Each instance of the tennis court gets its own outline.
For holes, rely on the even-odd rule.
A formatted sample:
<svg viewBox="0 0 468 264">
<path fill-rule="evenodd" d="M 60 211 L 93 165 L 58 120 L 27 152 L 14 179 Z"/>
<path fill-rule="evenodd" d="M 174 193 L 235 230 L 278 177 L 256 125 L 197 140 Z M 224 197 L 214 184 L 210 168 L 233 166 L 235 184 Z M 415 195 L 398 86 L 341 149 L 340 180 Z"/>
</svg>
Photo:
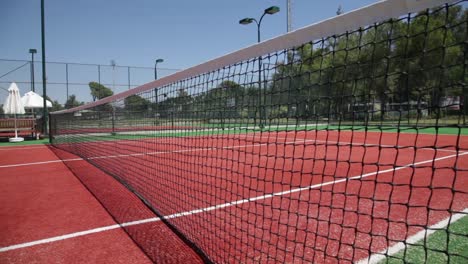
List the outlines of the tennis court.
<svg viewBox="0 0 468 264">
<path fill-rule="evenodd" d="M 466 64 L 465 56 L 466 30 L 465 1 L 408 2 L 395 0 L 380 2 L 228 54 L 136 88 L 86 105 L 54 113 L 50 117 L 52 145 L 59 150 L 75 154 L 109 175 L 137 197 L 152 213 L 150 219 L 164 223 L 201 261 L 219 263 L 374 262 L 465 262 L 466 233 L 462 231 L 467 207 L 466 159 L 467 155 L 466 130 Z M 134 225 L 126 231 L 154 262 L 166 262 L 158 257 L 172 242 L 155 243 L 159 239 L 147 239 L 151 232 L 134 230 Z M 110 202 L 104 206 L 121 224 L 145 219 L 124 213 L 123 205 Z M 97 198 L 101 193 L 90 177 L 79 177 L 87 171 L 69 161 L 68 166 Z"/>
<path fill-rule="evenodd" d="M 431 227 L 453 218 L 449 211 L 466 212 L 468 205 L 468 195 L 456 192 L 467 187 L 466 155 L 467 141 L 462 139 L 458 149 L 453 147 L 460 137 L 449 135 L 320 130 L 271 132 L 236 134 L 217 134 L 213 131 L 207 135 L 167 138 L 149 138 L 136 140 L 94 141 L 75 143 L 71 147 L 83 150 L 83 158 L 129 185 L 150 204 L 156 204 L 161 215 L 182 232 L 197 232 L 194 242 L 217 262 L 262 262 L 266 261 L 281 262 L 328 262 L 336 258 L 354 262 L 366 259 L 372 252 L 382 258 L 392 246 L 398 250 L 397 241 L 404 241 Z M 161 175 L 148 180 L 147 174 Z M 127 222 L 143 220 L 130 218 Z M 59 148 L 67 150 L 66 145 Z"/>
<path fill-rule="evenodd" d="M 36 150 L 50 155 L 28 156 L 29 162 L 18 163 L 13 148 L 0 169 L 5 170 L 21 169 L 33 174 L 35 166 L 52 165 L 60 168 L 92 202 L 93 208 L 83 208 L 88 213 L 95 209 L 101 217 L 93 216 L 71 230 L 7 242 L 0 248 L 1 254 L 21 254 L 22 249 L 39 248 L 112 232 L 119 232 L 116 246 L 105 241 L 107 255 L 102 260 L 126 262 L 126 257 L 135 255 L 135 262 L 176 263 L 466 263 L 468 259 L 468 151 L 467 24 L 466 1 L 421 1 L 390 0 L 378 2 L 225 55 L 124 92 L 72 108 L 50 113 L 50 146 Z M 129 254 L 112 254 L 130 242 Z"/>
<path fill-rule="evenodd" d="M 158 204 L 161 215 L 182 232 L 191 232 L 196 227 L 196 238 L 193 242 L 201 246 L 214 262 L 333 262 L 337 259 L 350 262 L 365 261 L 371 254 L 375 254 L 373 261 L 385 259 L 385 255 L 393 255 L 404 248 L 397 242 L 425 239 L 427 228 L 436 230 L 448 225 L 447 221 L 457 222 L 461 217 L 447 212 L 468 212 L 468 194 L 458 193 L 467 187 L 468 140 L 463 140 L 458 150 L 452 147 L 458 137 L 452 135 L 379 133 L 358 131 L 311 130 L 297 132 L 287 131 L 235 134 L 217 134 L 168 138 L 149 138 L 137 140 L 90 141 L 72 145 L 89 151 L 93 154 L 83 158 L 130 185 L 151 204 Z M 53 149 L 93 194 L 101 194 L 100 200 L 118 223 L 140 238 L 154 260 L 160 258 L 161 250 L 171 251 L 176 244 L 188 253 L 176 261 L 203 261 L 176 237 L 167 235 L 160 217 L 156 216 L 139 199 L 113 179 L 76 156 Z M 51 162 L 58 159 L 51 156 L 31 163 Z M 160 175 L 147 182 L 144 176 L 156 172 Z M 45 152 L 44 147 L 30 146 L 36 151 Z M 119 164 L 114 171 L 108 164 Z M 154 190 L 147 186 L 158 186 Z M 53 164 L 63 166 L 59 161 Z"/>
</svg>

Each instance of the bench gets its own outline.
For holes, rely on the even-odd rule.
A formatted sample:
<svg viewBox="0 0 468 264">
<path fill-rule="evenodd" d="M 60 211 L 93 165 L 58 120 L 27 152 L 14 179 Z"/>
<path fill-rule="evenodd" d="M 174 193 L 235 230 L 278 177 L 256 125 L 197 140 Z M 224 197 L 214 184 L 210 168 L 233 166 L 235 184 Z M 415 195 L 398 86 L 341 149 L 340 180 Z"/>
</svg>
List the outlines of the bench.
<svg viewBox="0 0 468 264">
<path fill-rule="evenodd" d="M 30 137 L 38 139 L 40 134 L 37 128 L 37 124 L 36 119 L 26 119 L 16 119 L 16 125 L 18 133 L 18 136 Z M 15 119 L 11 118 L 7 118 L 5 119 L 0 119 L 0 137 L 15 137 Z"/>
</svg>

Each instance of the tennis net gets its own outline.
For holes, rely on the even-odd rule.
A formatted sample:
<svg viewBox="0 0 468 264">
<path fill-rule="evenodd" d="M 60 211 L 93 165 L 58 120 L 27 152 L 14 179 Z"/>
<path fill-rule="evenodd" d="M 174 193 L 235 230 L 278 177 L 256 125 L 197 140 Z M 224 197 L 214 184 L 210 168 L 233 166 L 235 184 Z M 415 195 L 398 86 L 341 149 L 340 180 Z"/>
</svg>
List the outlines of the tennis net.
<svg viewBox="0 0 468 264">
<path fill-rule="evenodd" d="M 270 263 L 377 262 L 413 263 L 438 261 L 459 263 L 468 261 L 468 132 L 466 118 L 468 111 L 467 65 L 468 61 L 467 34 L 468 15 L 466 1 L 418 1 L 390 0 L 380 2 L 318 23 L 229 54 L 119 94 L 75 108 L 52 113 L 50 117 L 50 135 L 53 148 L 75 174 L 149 257 L 154 262 Z"/>
</svg>

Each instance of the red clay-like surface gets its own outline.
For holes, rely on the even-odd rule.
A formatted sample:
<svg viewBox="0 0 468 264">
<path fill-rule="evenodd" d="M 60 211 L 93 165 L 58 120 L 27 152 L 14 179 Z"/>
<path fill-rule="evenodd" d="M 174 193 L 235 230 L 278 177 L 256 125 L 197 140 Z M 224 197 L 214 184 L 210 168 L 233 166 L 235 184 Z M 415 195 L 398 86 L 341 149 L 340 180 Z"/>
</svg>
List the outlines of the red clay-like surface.
<svg viewBox="0 0 468 264">
<path fill-rule="evenodd" d="M 63 144 L 61 148 L 74 152 L 128 184 L 141 195 L 189 240 L 193 242 L 216 263 L 269 263 L 278 262 L 349 263 L 363 259 L 392 245 L 468 207 L 468 139 L 458 136 L 337 131 L 309 131 L 147 139 L 81 143 L 70 146 Z M 148 263 L 150 258 L 155 262 L 178 263 L 200 263 L 202 259 L 135 196 L 113 178 L 84 161 L 56 162 L 59 156 L 63 159 L 77 159 L 74 155 L 55 148 L 27 146 L 0 148 L 0 235 L 0 248 L 115 224 L 115 220 L 126 227 L 38 245 L 0 252 L 0 263 Z M 29 163 L 55 161 L 47 164 L 25 165 Z M 149 223 L 132 222 L 145 219 L 154 219 Z M 139 249 L 131 239 L 143 247 Z"/>
<path fill-rule="evenodd" d="M 0 166 L 5 165 L 20 164 L 40 162 L 46 162 L 59 159 L 50 151 L 46 151 L 49 149 L 43 145 L 29 145 L 31 146 L 7 147 L 0 147 Z"/>
<path fill-rule="evenodd" d="M 196 253 L 171 230 L 133 194 L 126 188 L 111 177 L 95 167 L 84 161 L 66 161 L 65 164 L 100 202 L 119 224 L 123 224 L 126 231 L 137 243 L 144 246 L 142 248 L 149 257 L 156 263 L 202 263 L 202 261 Z M 68 153 L 57 149 L 51 148 L 58 156 L 65 160 L 75 157 Z M 127 224 L 146 219 L 156 219 L 156 221 L 129 225 Z"/>
<path fill-rule="evenodd" d="M 0 263 L 62 263 L 66 264 L 71 263 L 152 263 L 120 228 L 109 231 L 87 235 L 65 240 L 4 252 L 0 252 Z"/>
<path fill-rule="evenodd" d="M 1 169 L 2 175 L 0 179 L 0 196 L 2 201 L 1 214 L 5 217 L 0 228 L 0 232 L 5 235 L 0 242 L 0 246 L 6 246 L 74 232 L 114 224 L 112 220 L 94 199 L 62 164 L 56 163 L 34 167 L 32 171 L 30 167 L 5 168 Z"/>
<path fill-rule="evenodd" d="M 53 163 L 44 165 L 9 167 L 0 168 L 0 248 L 16 245 L 29 242 L 115 224 L 113 220 L 68 169 L 61 163 Z M 149 263 L 148 259 L 126 234 L 120 228 L 115 230 L 43 244 L 0 252 L 0 263 Z M 47 147 L 40 148 L 24 147 L 12 148 L 8 147 L 8 151 L 0 150 L 0 159 L 3 165 L 10 163 L 15 164 L 25 163 L 43 160 L 58 159 Z"/>
<path fill-rule="evenodd" d="M 382 250 L 449 216 L 452 212 L 459 212 L 468 207 L 468 140 L 464 137 L 441 135 L 429 135 L 364 132 L 311 131 L 303 132 L 260 133 L 245 135 L 218 135 L 165 139 L 127 140 L 79 143 L 70 148 L 65 144 L 60 146 L 86 158 L 92 163 L 124 181 L 145 198 L 188 238 L 196 244 L 216 262 L 225 263 L 252 262 L 299 262 L 328 263 L 357 261 Z"/>
</svg>

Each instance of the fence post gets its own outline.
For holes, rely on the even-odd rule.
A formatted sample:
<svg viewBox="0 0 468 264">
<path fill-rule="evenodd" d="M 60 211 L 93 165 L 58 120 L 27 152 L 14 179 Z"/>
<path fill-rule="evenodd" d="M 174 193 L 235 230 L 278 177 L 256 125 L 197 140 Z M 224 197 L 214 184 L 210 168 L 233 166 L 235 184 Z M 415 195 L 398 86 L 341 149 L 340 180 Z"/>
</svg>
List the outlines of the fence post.
<svg viewBox="0 0 468 264">
<path fill-rule="evenodd" d="M 130 66 L 127 67 L 128 79 L 128 89 L 132 88 L 131 87 L 131 84 L 130 81 L 131 83 L 130 79 L 131 81 L 130 76 Z"/>
<path fill-rule="evenodd" d="M 68 73 L 68 63 L 65 64 L 66 68 L 66 100 L 68 100 L 69 96 L 69 81 L 68 76 L 69 78 Z"/>
</svg>

